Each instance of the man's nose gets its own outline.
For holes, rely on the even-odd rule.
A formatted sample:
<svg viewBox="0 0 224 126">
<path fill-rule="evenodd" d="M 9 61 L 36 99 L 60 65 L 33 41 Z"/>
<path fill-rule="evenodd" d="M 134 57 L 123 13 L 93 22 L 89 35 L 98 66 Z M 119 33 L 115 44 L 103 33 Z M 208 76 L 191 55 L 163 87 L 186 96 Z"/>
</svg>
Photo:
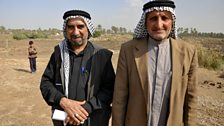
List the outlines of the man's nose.
<svg viewBox="0 0 224 126">
<path fill-rule="evenodd" d="M 72 33 L 76 35 L 80 34 L 79 33 L 79 29 L 75 26 L 73 29 Z"/>
<path fill-rule="evenodd" d="M 156 22 L 156 27 L 160 29 L 162 28 L 163 24 L 163 23 L 162 19 L 158 18 Z"/>
</svg>

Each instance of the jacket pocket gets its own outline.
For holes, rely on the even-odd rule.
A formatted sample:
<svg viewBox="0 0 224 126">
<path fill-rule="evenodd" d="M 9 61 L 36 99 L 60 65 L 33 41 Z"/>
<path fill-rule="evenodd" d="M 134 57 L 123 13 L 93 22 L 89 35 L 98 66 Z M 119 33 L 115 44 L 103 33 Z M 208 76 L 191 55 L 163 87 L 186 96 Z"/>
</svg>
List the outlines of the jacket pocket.
<svg viewBox="0 0 224 126">
<path fill-rule="evenodd" d="M 62 94 L 64 92 L 62 83 L 55 83 L 55 88 L 61 92 Z"/>
<path fill-rule="evenodd" d="M 61 83 L 57 83 L 54 85 L 58 86 L 62 85 L 61 86 L 63 85 Z"/>
</svg>

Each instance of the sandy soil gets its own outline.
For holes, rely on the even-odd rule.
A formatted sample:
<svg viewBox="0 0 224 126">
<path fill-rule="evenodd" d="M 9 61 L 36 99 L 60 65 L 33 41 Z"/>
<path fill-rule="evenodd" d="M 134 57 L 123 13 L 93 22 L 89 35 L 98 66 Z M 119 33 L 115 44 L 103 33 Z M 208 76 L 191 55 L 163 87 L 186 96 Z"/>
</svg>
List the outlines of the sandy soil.
<svg viewBox="0 0 224 126">
<path fill-rule="evenodd" d="M 34 40 L 38 50 L 37 67 L 38 71 L 34 74 L 30 74 L 29 65 L 27 55 L 28 40 L 26 41 L 12 41 L 6 42 L 2 41 L 0 44 L 0 81 L 0 100 L 0 126 L 48 126 L 52 125 L 50 117 L 50 108 L 44 101 L 40 93 L 39 86 L 41 76 L 46 66 L 54 46 L 60 40 Z M 198 126 L 222 126 L 224 123 L 224 74 L 220 71 L 213 71 L 201 68 L 200 67 L 199 74 L 199 92 L 198 117 Z M 109 42 L 96 43 L 102 45 L 114 51 L 113 62 L 114 67 L 116 67 L 117 60 L 119 47 L 120 43 L 116 44 L 112 42 L 108 41 Z"/>
</svg>

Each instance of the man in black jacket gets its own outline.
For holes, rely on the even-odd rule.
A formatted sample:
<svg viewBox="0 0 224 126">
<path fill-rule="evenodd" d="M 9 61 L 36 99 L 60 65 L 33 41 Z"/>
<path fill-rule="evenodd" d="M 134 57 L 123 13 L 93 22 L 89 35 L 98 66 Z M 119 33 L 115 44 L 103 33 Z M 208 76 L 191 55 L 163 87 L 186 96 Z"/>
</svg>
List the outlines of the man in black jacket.
<svg viewBox="0 0 224 126">
<path fill-rule="evenodd" d="M 51 56 L 50 60 L 43 74 L 41 81 L 40 87 L 42 95 L 44 99 L 48 105 L 52 106 L 52 114 L 53 124 L 56 126 L 64 126 L 65 123 L 68 126 L 72 125 L 93 126 L 108 126 L 108 122 L 110 117 L 111 111 L 111 105 L 114 87 L 115 73 L 111 62 L 112 52 L 106 49 L 104 49 L 93 44 L 88 39 L 94 34 L 94 28 L 91 22 L 91 18 L 88 12 L 80 10 L 71 10 L 66 12 L 65 12 L 63 17 L 64 21 L 63 30 L 65 39 L 55 47 L 55 49 Z M 63 116 L 64 114 L 64 118 L 57 118 Z"/>
</svg>

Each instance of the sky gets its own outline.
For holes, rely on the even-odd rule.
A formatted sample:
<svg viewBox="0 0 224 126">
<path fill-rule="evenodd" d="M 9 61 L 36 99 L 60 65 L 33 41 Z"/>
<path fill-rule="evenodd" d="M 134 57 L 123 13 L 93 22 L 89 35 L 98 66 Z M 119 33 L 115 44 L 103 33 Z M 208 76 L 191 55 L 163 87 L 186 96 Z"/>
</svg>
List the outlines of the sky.
<svg viewBox="0 0 224 126">
<path fill-rule="evenodd" d="M 92 18 L 92 21 L 95 26 L 100 25 L 104 28 L 110 29 L 112 25 L 113 26 L 120 27 L 124 27 L 129 30 L 133 31 L 137 24 L 140 19 L 142 12 L 142 8 L 144 4 L 150 0 L 0 0 L 0 26 L 3 26 L 7 29 L 19 29 L 23 28 L 28 29 L 37 29 L 39 28 L 44 29 L 53 28 L 62 29 L 63 21 L 62 17 L 65 11 L 73 9 L 80 9 L 89 12 Z M 214 32 L 218 33 L 220 32 L 224 33 L 224 16 L 222 8 L 224 4 L 224 0 L 175 0 L 176 8 L 176 16 L 177 18 L 176 23 L 177 27 L 190 28 L 196 28 L 200 32 Z"/>
</svg>

